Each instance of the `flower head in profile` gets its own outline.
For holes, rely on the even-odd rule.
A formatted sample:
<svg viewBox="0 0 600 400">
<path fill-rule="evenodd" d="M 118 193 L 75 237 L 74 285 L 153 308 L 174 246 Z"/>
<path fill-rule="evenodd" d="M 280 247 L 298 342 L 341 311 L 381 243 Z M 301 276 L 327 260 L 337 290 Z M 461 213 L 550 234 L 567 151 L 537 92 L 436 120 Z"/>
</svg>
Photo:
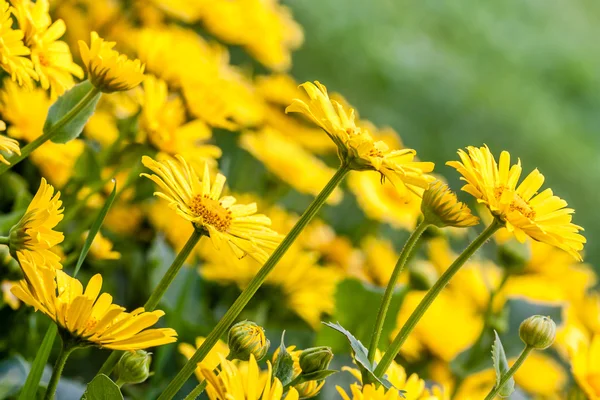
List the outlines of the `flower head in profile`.
<svg viewBox="0 0 600 400">
<path fill-rule="evenodd" d="M 416 151 L 411 149 L 392 150 L 382 141 L 375 141 L 371 134 L 363 127 L 357 126 L 354 110 L 344 106 L 340 102 L 330 99 L 325 86 L 316 81 L 315 84 L 308 82 L 301 85 L 307 93 L 309 98 L 308 102 L 298 99 L 294 99 L 291 105 L 287 107 L 286 112 L 298 112 L 304 115 L 324 130 L 337 146 L 340 159 L 344 163 L 348 163 L 351 169 L 358 170 L 375 170 L 393 183 L 400 192 L 404 193 L 406 188 L 414 192 L 417 188 L 426 189 L 433 178 L 426 173 L 433 171 L 434 164 L 430 162 L 421 162 L 415 161 Z"/>
<path fill-rule="evenodd" d="M 18 223 L 11 228 L 9 235 L 9 247 L 14 259 L 20 253 L 30 254 L 36 265 L 52 268 L 61 268 L 60 257 L 51 250 L 55 246 L 64 241 L 64 235 L 60 232 L 53 230 L 63 217 L 62 201 L 60 199 L 60 192 L 54 192 L 54 187 L 50 185 L 42 177 L 39 189 L 29 205 L 24 215 Z"/>
<path fill-rule="evenodd" d="M 295 388 L 292 388 L 284 395 L 282 382 L 277 378 L 272 376 L 272 367 L 270 362 L 267 362 L 268 368 L 266 372 L 260 370 L 256 361 L 252 354 L 248 362 L 242 362 L 234 363 L 226 359 L 224 356 L 220 355 L 221 361 L 218 372 L 206 368 L 202 368 L 202 372 L 208 383 L 206 387 L 206 392 L 210 400 L 246 399 L 267 400 L 299 400 L 299 395 Z"/>
<path fill-rule="evenodd" d="M 154 194 L 168 201 L 171 208 L 175 209 L 180 216 L 189 221 L 198 229 L 204 230 L 217 249 L 227 246 L 239 259 L 247 255 L 262 263 L 268 258 L 270 252 L 276 248 L 280 240 L 280 235 L 270 229 L 271 221 L 266 215 L 256 214 L 257 208 L 255 203 L 244 205 L 236 203 L 236 199 L 231 196 L 221 196 L 226 179 L 222 174 L 218 174 L 212 184 L 207 164 L 201 181 L 194 170 L 181 156 L 159 162 L 144 155 L 141 162 L 155 174 L 141 174 L 157 184 L 162 191 Z"/>
<path fill-rule="evenodd" d="M 546 189 L 539 193 L 538 192 L 544 182 L 544 176 L 536 169 L 532 172 L 519 184 L 522 171 L 520 160 L 514 165 L 510 166 L 510 153 L 502 151 L 498 164 L 487 146 L 479 148 L 469 146 L 466 152 L 460 149 L 458 153 L 461 160 L 446 163 L 457 169 L 466 183 L 462 189 L 475 197 L 479 203 L 484 203 L 494 216 L 504 224 L 509 232 L 513 233 L 520 242 L 524 242 L 528 236 L 535 240 L 546 243 L 565 250 L 575 258 L 581 260 L 579 252 L 583 249 L 586 239 L 578 233 L 584 229 L 572 223 L 572 214 L 574 210 L 567 207 L 566 201 L 554 195 L 551 189 Z"/>
<path fill-rule="evenodd" d="M 80 52 L 82 60 L 88 72 L 88 77 L 94 86 L 103 92 L 107 93 L 132 89 L 142 82 L 144 75 L 144 65 L 138 60 L 129 60 L 126 55 L 121 54 L 112 48 L 117 44 L 114 42 L 105 42 L 96 32 L 92 32 L 91 35 L 90 47 L 84 41 L 79 41 Z"/>
<path fill-rule="evenodd" d="M 59 326 L 63 333 L 67 333 L 83 345 L 90 345 L 117 350 L 137 350 L 175 342 L 177 333 L 171 328 L 146 329 L 153 325 L 164 315 L 164 311 L 145 312 L 143 308 L 139 308 L 129 313 L 122 307 L 112 303 L 112 296 L 106 293 L 100 294 L 102 283 L 102 277 L 99 273 L 92 277 L 84 291 L 81 282 L 58 269 L 38 268 L 30 254 L 19 254 L 19 261 L 23 269 L 25 278 L 12 288 L 13 294 L 22 301 L 47 315 Z"/>
<path fill-rule="evenodd" d="M 32 87 L 32 78 L 37 80 L 37 75 L 33 68 L 33 62 L 27 57 L 30 53 L 30 49 L 23 43 L 24 34 L 22 30 L 18 29 L 13 29 L 13 20 L 11 16 L 12 8 L 6 0 L 0 0 L 0 65 L 10 76 L 12 80 L 17 82 L 20 86 L 24 85 L 30 88 Z"/>
<path fill-rule="evenodd" d="M 10 138 L 0 134 L 0 152 L 8 153 L 8 155 L 16 154 L 19 155 L 21 154 L 19 145 L 18 141 Z M 10 165 L 10 162 L 6 159 L 2 153 L 0 153 L 0 162 L 5 164 Z M 7 128 L 4 122 L 0 120 L 0 131 L 3 131 Z"/>
<path fill-rule="evenodd" d="M 421 204 L 421 209 L 426 221 L 427 221 L 440 228 L 445 226 L 458 227 L 470 227 L 478 224 L 479 220 L 476 216 L 473 216 L 470 209 L 463 203 L 458 201 L 456 194 L 451 191 L 448 186 L 440 181 L 434 181 L 423 194 L 423 200 Z"/>
</svg>

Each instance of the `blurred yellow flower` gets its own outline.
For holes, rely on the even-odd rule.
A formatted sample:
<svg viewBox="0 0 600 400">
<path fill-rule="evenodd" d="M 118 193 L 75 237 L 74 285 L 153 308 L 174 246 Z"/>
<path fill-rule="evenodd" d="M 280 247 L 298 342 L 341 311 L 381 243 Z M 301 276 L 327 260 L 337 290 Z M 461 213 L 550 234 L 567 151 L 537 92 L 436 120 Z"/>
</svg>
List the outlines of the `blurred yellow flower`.
<svg viewBox="0 0 600 400">
<path fill-rule="evenodd" d="M 31 161 L 40 169 L 42 175 L 46 176 L 52 184 L 60 188 L 64 187 L 75 171 L 74 168 L 76 163 L 83 151 L 86 143 L 80 139 L 75 139 L 63 144 L 59 144 L 49 141 L 45 143 L 34 151 L 30 156 Z"/>
<path fill-rule="evenodd" d="M 270 252 L 276 248 L 282 237 L 270 228 L 271 222 L 269 218 L 262 214 L 256 214 L 257 208 L 256 203 L 245 205 L 236 204 L 236 199 L 231 196 L 220 197 L 227 178 L 218 173 L 212 185 L 207 164 L 201 181 L 192 167 L 180 156 L 175 159 L 158 162 L 144 155 L 142 162 L 145 166 L 153 171 L 157 175 L 141 174 L 156 183 L 162 191 L 154 194 L 168 201 L 171 208 L 175 209 L 181 217 L 193 223 L 196 229 L 204 229 L 207 233 L 216 249 L 230 248 L 239 259 L 247 255 L 262 263 L 267 260 Z"/>
<path fill-rule="evenodd" d="M 573 337 L 568 344 L 572 372 L 578 385 L 583 390 L 590 400 L 596 400 L 600 399 L 600 363 L 597 362 L 600 358 L 600 333 L 594 333 L 590 338 L 584 335 L 577 337 Z"/>
<path fill-rule="evenodd" d="M 348 163 L 353 170 L 376 170 L 384 177 L 390 180 L 403 195 L 407 195 L 406 189 L 414 192 L 418 189 L 426 189 L 433 178 L 426 173 L 433 171 L 434 164 L 430 162 L 422 162 L 414 161 L 417 152 L 411 149 L 391 150 L 383 141 L 375 141 L 369 132 L 356 125 L 354 111 L 344 107 L 338 102 L 329 98 L 326 87 L 317 81 L 316 85 L 310 82 L 301 85 L 306 91 L 310 99 L 307 103 L 300 99 L 295 99 L 285 112 L 298 112 L 304 115 L 324 130 L 337 146 L 340 159 Z"/>
<path fill-rule="evenodd" d="M 514 377 L 517 384 L 520 388 L 531 394 L 548 398 L 559 395 L 567 383 L 568 379 L 566 372 L 561 364 L 545 353 L 539 352 L 532 352 L 516 373 Z"/>
<path fill-rule="evenodd" d="M 10 163 L 4 156 L 1 152 L 5 152 L 5 154 L 10 155 L 15 154 L 19 155 L 21 154 L 19 145 L 18 141 L 10 138 L 0 134 L 0 162 L 5 164 L 10 165 Z M 3 131 L 7 128 L 4 122 L 0 120 L 0 131 Z"/>
<path fill-rule="evenodd" d="M 586 240 L 579 232 L 584 229 L 571 223 L 573 210 L 567 207 L 566 201 L 554 195 L 550 188 L 538 193 L 544 181 L 544 176 L 536 169 L 519 184 L 518 183 L 522 170 L 520 160 L 514 165 L 510 166 L 510 154 L 503 150 L 498 164 L 486 145 L 480 148 L 468 147 L 466 152 L 459 150 L 460 162 L 454 161 L 446 163 L 457 169 L 466 183 L 462 189 L 472 195 L 481 203 L 485 204 L 490 210 L 520 242 L 525 242 L 527 235 L 535 240 L 547 243 L 567 251 L 577 260 L 581 260 L 580 253 Z"/>
<path fill-rule="evenodd" d="M 354 194 L 359 205 L 366 215 L 368 217 L 377 221 L 388 223 L 395 228 L 402 228 L 408 230 L 413 230 L 419 217 L 421 216 L 421 197 L 411 192 L 402 194 L 391 184 L 386 182 L 382 183 L 378 174 L 368 171 L 363 172 L 352 172 L 348 178 L 348 185 L 350 189 Z"/>
<path fill-rule="evenodd" d="M 39 268 L 29 256 L 21 254 L 19 258 L 26 278 L 12 288 L 12 293 L 25 303 L 41 311 L 74 337 L 86 344 L 116 350 L 136 350 L 175 342 L 177 333 L 171 328 L 146 329 L 155 324 L 164 313 L 163 311 L 145 312 L 143 308 L 139 308 L 128 314 L 123 307 L 112 303 L 112 296 L 106 293 L 99 294 L 102 284 L 102 276 L 98 274 L 92 276 L 84 292 L 81 282 L 56 269 Z"/>
<path fill-rule="evenodd" d="M 11 16 L 12 8 L 6 0 L 0 0 L 0 65 L 10 76 L 12 80 L 17 82 L 20 86 L 24 85 L 30 88 L 33 86 L 32 79 L 37 79 L 37 75 L 33 67 L 32 61 L 27 57 L 30 53 L 30 49 L 24 45 L 23 41 L 24 35 L 23 31 L 19 29 L 13 29 L 13 20 Z"/>
<path fill-rule="evenodd" d="M 260 370 L 256 361 L 252 354 L 248 362 L 242 362 L 234 363 L 226 359 L 221 355 L 221 360 L 219 370 L 216 374 L 212 369 L 202 367 L 202 373 L 206 378 L 208 384 L 206 388 L 206 392 L 210 400 L 246 399 L 267 400 L 299 400 L 298 392 L 292 387 L 284 397 L 283 386 L 278 378 L 272 376 L 272 367 L 270 362 L 267 362 L 268 368 L 266 372 Z"/>
<path fill-rule="evenodd" d="M 218 367 L 221 361 L 221 357 L 227 357 L 229 353 L 229 349 L 226 343 L 221 340 L 218 340 L 214 347 L 209 352 L 202 362 L 198 363 L 195 373 L 198 380 L 202 381 L 205 379 L 201 369 L 213 370 Z M 187 343 L 179 343 L 178 348 L 179 352 L 189 360 L 200 346 L 204 343 L 205 339 L 204 337 L 197 337 L 195 343 L 195 347 Z"/>
<path fill-rule="evenodd" d="M 113 42 L 106 42 L 95 32 L 91 32 L 90 47 L 83 41 L 79 41 L 80 52 L 82 60 L 88 72 L 88 78 L 96 88 L 103 92 L 107 93 L 132 89 L 142 82 L 144 75 L 144 65 L 138 60 L 130 60 L 124 55 L 112 49 L 117 44 Z"/>
<path fill-rule="evenodd" d="M 91 255 L 93 259 L 100 260 L 116 260 L 121 258 L 121 254 L 118 252 L 113 250 L 113 243 L 108 239 L 103 236 L 99 230 L 96 235 L 89 250 L 89 254 Z M 89 230 L 82 235 L 83 240 L 87 239 L 89 232 Z"/>
<path fill-rule="evenodd" d="M 244 132 L 240 138 L 241 146 L 264 164 L 266 168 L 280 179 L 291 186 L 299 192 L 316 196 L 324 188 L 331 177 L 335 174 L 335 170 L 331 169 L 322 161 L 311 154 L 295 143 L 272 128 L 266 127 L 257 132 Z M 342 196 L 342 192 L 338 187 L 328 199 L 328 203 L 333 204 L 340 203 Z"/>
<path fill-rule="evenodd" d="M 28 254 L 32 259 L 36 266 L 51 268 L 61 268 L 60 257 L 50 250 L 64 240 L 64 235 L 60 232 L 53 230 L 63 218 L 62 202 L 60 198 L 60 191 L 55 193 L 53 185 L 47 184 L 46 180 L 42 178 L 39 188 L 23 216 L 17 224 L 11 228 L 9 235 L 11 253 L 16 258 L 19 253 Z"/>
<path fill-rule="evenodd" d="M 362 267 L 362 271 L 366 280 L 380 287 L 386 287 L 399 257 L 399 255 L 395 250 L 392 243 L 388 240 L 372 236 L 367 236 L 361 243 L 361 249 L 364 255 L 364 261 Z M 406 274 L 401 274 L 398 284 L 407 283 Z"/>
<path fill-rule="evenodd" d="M 479 219 L 471 214 L 471 210 L 463 203 L 459 202 L 455 194 L 451 191 L 447 185 L 438 180 L 430 184 L 429 188 L 424 191 L 421 205 L 421 209 L 426 221 L 440 228 L 448 226 L 455 227 L 469 227 L 479 224 Z"/>
<path fill-rule="evenodd" d="M 96 109 L 88 121 L 84 128 L 84 136 L 97 142 L 103 147 L 107 147 L 114 143 L 118 138 L 119 132 L 116 120 L 112 112 L 100 109 Z"/>
<path fill-rule="evenodd" d="M 13 281 L 5 280 L 0 281 L 0 291 L 2 291 L 2 298 L 3 302 L 9 306 L 13 310 L 17 310 L 21 304 L 19 300 L 11 291 L 12 286 L 18 282 Z"/>
<path fill-rule="evenodd" d="M 139 227 L 143 219 L 143 211 L 140 206 L 119 201 L 113 204 L 105 218 L 103 226 L 106 227 L 114 233 L 122 235 L 129 235 L 133 234 L 139 230 Z"/>
<path fill-rule="evenodd" d="M 45 90 L 38 88 L 29 89 L 19 87 L 18 84 L 7 78 L 3 80 L 2 89 L 0 89 L 0 112 L 3 118 L 9 125 L 7 132 L 8 136 L 20 140 L 30 142 L 34 140 L 43 133 L 43 127 L 51 102 Z"/>
</svg>

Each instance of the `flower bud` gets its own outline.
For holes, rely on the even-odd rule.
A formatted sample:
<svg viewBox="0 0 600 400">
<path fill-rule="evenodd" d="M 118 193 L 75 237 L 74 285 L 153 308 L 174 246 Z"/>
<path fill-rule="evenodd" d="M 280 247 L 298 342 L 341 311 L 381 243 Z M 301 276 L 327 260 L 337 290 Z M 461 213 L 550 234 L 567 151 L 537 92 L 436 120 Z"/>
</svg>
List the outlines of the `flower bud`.
<svg viewBox="0 0 600 400">
<path fill-rule="evenodd" d="M 552 319 L 548 317 L 536 315 L 527 319 L 520 324 L 519 335 L 522 341 L 528 346 L 541 350 L 550 347 L 554 341 L 556 334 L 556 325 Z"/>
<path fill-rule="evenodd" d="M 330 347 L 321 346 L 319 347 L 314 347 L 303 350 L 299 357 L 299 362 L 302 373 L 304 375 L 320 371 L 327 370 L 333 357 L 333 353 Z"/>
<path fill-rule="evenodd" d="M 294 386 L 299 395 L 299 398 L 304 399 L 311 398 L 317 396 L 324 385 L 325 384 L 325 380 L 318 381 L 316 380 L 305 381 Z"/>
<path fill-rule="evenodd" d="M 471 214 L 471 210 L 463 203 L 459 202 L 455 194 L 451 191 L 447 185 L 439 181 L 434 181 L 423 194 L 421 206 L 421 210 L 427 222 L 440 228 L 447 226 L 458 227 L 469 227 L 479 224 L 479 219 Z"/>
<path fill-rule="evenodd" d="M 122 384 L 126 383 L 133 384 L 144 382 L 150 375 L 151 354 L 143 350 L 137 350 L 133 352 L 125 352 L 120 359 L 115 369 L 115 373 L 117 377 L 117 381 Z"/>
<path fill-rule="evenodd" d="M 258 361 L 265 357 L 268 351 L 270 344 L 269 340 L 267 339 L 263 328 L 251 321 L 242 321 L 232 326 L 229 332 L 228 339 L 228 345 L 230 349 L 229 359 L 237 359 L 245 361 L 249 360 L 251 354 L 253 354 L 256 360 Z"/>
</svg>

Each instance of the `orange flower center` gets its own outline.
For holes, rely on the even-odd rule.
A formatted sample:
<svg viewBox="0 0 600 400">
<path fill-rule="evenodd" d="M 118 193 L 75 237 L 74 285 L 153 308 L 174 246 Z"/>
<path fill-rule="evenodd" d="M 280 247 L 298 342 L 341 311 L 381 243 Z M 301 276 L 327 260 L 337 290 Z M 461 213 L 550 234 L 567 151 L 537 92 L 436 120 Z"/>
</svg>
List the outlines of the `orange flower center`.
<svg viewBox="0 0 600 400">
<path fill-rule="evenodd" d="M 195 216 L 202 218 L 204 224 L 212 226 L 219 231 L 224 232 L 230 227 L 233 218 L 231 212 L 223 207 L 219 201 L 209 198 L 208 195 L 195 195 L 191 200 L 189 207 Z"/>
<path fill-rule="evenodd" d="M 516 193 L 513 193 L 513 198 L 509 206 L 509 211 L 515 211 L 519 213 L 527 218 L 531 219 L 535 219 L 536 213 L 532 208 L 529 203 Z M 495 199 L 499 200 L 504 192 L 508 188 L 504 187 L 497 187 L 494 191 Z"/>
</svg>

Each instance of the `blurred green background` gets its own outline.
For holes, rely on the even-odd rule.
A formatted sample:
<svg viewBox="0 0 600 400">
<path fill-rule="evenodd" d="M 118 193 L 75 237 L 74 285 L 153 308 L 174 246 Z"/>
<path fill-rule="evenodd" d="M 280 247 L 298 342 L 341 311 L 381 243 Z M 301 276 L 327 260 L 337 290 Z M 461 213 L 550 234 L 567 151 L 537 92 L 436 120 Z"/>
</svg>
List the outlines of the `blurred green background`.
<svg viewBox="0 0 600 400">
<path fill-rule="evenodd" d="M 598 265 L 600 248 L 593 246 L 595 238 L 600 237 L 600 215 L 597 211 L 597 191 L 600 186 L 600 83 L 600 50 L 598 46 L 600 2 L 589 0 L 560 1 L 544 0 L 485 2 L 474 0 L 446 1 L 427 0 L 418 2 L 397 0 L 331 0 L 311 1 L 287 0 L 296 20 L 304 27 L 306 38 L 304 46 L 294 54 L 293 74 L 299 81 L 320 80 L 332 91 L 339 91 L 356 107 L 362 116 L 381 126 L 388 125 L 396 129 L 407 146 L 415 148 L 421 159 L 436 162 L 437 172 L 449 179 L 455 189 L 460 188 L 457 173 L 443 163 L 456 158 L 456 150 L 466 146 L 487 144 L 496 156 L 504 149 L 522 160 L 524 171 L 528 172 L 538 167 L 546 177 L 546 187 L 550 187 L 577 211 L 573 221 L 586 229 L 585 235 L 590 243 L 586 250 L 586 261 Z"/>
</svg>

